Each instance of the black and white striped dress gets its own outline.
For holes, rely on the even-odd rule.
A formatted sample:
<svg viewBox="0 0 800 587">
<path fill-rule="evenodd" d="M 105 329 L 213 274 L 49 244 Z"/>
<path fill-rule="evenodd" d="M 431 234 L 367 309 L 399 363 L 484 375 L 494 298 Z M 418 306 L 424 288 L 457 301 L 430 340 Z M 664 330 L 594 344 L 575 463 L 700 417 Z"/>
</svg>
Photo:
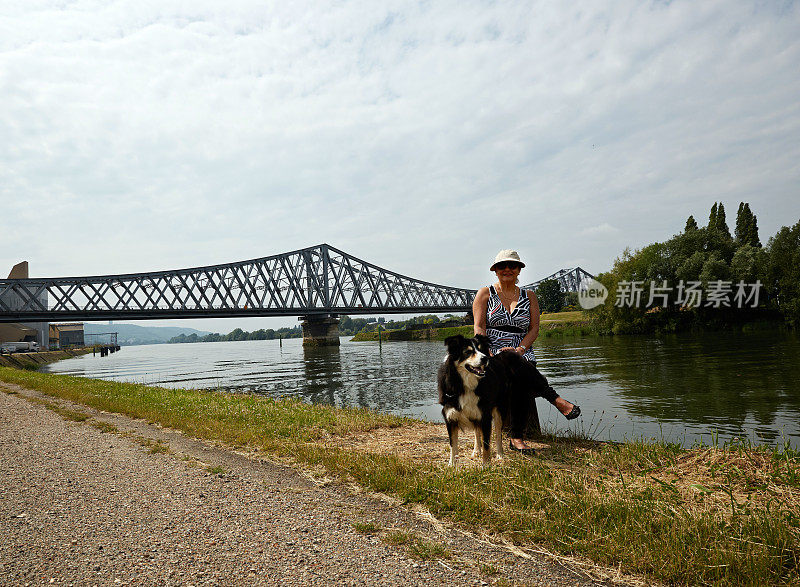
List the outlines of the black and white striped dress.
<svg viewBox="0 0 800 587">
<path fill-rule="evenodd" d="M 505 346 L 515 348 L 520 345 L 530 326 L 531 318 L 531 311 L 530 302 L 526 290 L 520 289 L 519 300 L 510 314 L 503 305 L 501 300 L 493 285 L 489 285 L 490 295 L 487 310 L 487 333 L 490 343 L 490 349 L 493 355 Z M 534 364 L 537 362 L 533 349 L 529 348 L 522 357 Z"/>
</svg>

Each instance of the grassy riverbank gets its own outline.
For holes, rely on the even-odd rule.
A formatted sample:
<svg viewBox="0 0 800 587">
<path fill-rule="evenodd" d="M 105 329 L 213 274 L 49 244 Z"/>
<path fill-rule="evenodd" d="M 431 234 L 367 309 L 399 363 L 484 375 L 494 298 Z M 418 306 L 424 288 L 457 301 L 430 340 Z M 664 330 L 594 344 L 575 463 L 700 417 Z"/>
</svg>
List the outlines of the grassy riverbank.
<svg viewBox="0 0 800 587">
<path fill-rule="evenodd" d="M 48 374 L 0 367 L 0 381 L 17 384 L 98 408 L 156 422 L 191 435 L 272 454 L 357 483 L 369 489 L 393 494 L 408 503 L 421 503 L 438 516 L 524 544 L 534 544 L 669 583 L 779 584 L 800 582 L 800 458 L 793 451 L 774 451 L 741 445 L 685 450 L 670 444 L 636 442 L 618 445 L 575 439 L 543 438 L 541 454 L 532 460 L 513 456 L 486 470 L 467 457 L 464 467 L 454 470 L 446 468 L 446 434 L 443 427 L 362 410 L 307 405 L 300 402 L 203 391 L 177 390 Z"/>
<path fill-rule="evenodd" d="M 540 337 L 565 336 L 578 336 L 594 334 L 598 334 L 580 310 L 548 314 L 542 314 L 540 320 Z M 442 341 L 447 337 L 459 334 L 468 337 L 472 337 L 474 333 L 472 324 L 463 326 L 439 328 L 433 327 L 428 329 L 410 330 L 385 330 L 381 332 L 381 339 L 385 341 L 436 340 Z M 378 333 L 376 329 L 375 331 L 357 333 L 351 340 L 357 342 L 378 340 Z"/>
</svg>

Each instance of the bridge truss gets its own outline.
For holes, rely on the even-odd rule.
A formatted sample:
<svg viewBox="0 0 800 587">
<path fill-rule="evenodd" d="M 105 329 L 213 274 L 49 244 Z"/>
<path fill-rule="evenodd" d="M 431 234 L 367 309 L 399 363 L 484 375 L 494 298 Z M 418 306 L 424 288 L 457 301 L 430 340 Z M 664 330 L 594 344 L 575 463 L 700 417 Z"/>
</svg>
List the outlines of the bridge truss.
<svg viewBox="0 0 800 587">
<path fill-rule="evenodd" d="M 326 244 L 322 245 L 248 261 L 188 269 L 134 274 L 62 278 L 0 280 L 0 322 L 39 322 L 85 320 L 194 318 L 264 316 L 311 316 L 320 314 L 435 313 L 468 311 L 476 291 L 433 284 L 397 274 L 361 260 Z"/>
<path fill-rule="evenodd" d="M 565 293 L 578 291 L 582 283 L 588 279 L 592 279 L 595 277 L 579 267 L 571 269 L 562 269 L 549 276 L 532 283 L 523 287 L 527 289 L 536 289 L 543 281 L 550 280 L 557 280 L 561 287 L 561 291 Z"/>
</svg>

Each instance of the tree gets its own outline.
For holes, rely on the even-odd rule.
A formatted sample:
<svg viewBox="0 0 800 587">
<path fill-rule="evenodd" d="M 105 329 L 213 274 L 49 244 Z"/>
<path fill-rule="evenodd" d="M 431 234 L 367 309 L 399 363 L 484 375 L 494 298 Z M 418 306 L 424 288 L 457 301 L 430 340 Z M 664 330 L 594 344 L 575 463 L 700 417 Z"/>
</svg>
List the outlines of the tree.
<svg viewBox="0 0 800 587">
<path fill-rule="evenodd" d="M 726 222 L 726 217 L 723 203 L 721 202 L 717 206 L 716 221 L 716 228 L 723 233 L 729 238 L 731 237 L 730 231 L 728 226 Z"/>
<path fill-rule="evenodd" d="M 694 218 L 691 214 L 687 220 L 686 225 L 684 231 L 687 232 L 699 229 L 697 223 Z"/>
<path fill-rule="evenodd" d="M 744 244 L 746 236 L 745 234 L 749 225 L 749 221 L 745 207 L 745 202 L 740 202 L 737 212 L 734 234 L 734 237 L 738 244 Z"/>
<path fill-rule="evenodd" d="M 767 246 L 768 264 L 766 272 L 766 281 L 767 291 L 771 296 L 789 324 L 800 327 L 800 221 L 791 228 L 782 227 L 775 236 L 770 239 Z"/>
<path fill-rule="evenodd" d="M 731 277 L 734 282 L 742 281 L 748 284 L 753 284 L 757 280 L 765 281 L 764 268 L 767 263 L 763 250 L 747 243 L 737 249 L 730 264 L 731 273 Z"/>
<path fill-rule="evenodd" d="M 744 207 L 747 217 L 747 223 L 745 229 L 746 233 L 744 243 L 760 248 L 762 246 L 759 238 L 758 231 L 757 218 L 751 211 L 748 203 L 744 203 Z"/>
<path fill-rule="evenodd" d="M 708 227 L 711 228 L 715 228 L 717 225 L 717 203 L 715 202 L 712 207 L 710 213 Z"/>
<path fill-rule="evenodd" d="M 549 279 L 541 282 L 536 289 L 536 293 L 542 310 L 548 312 L 558 312 L 564 307 L 564 296 L 559 281 L 554 279 Z"/>
</svg>

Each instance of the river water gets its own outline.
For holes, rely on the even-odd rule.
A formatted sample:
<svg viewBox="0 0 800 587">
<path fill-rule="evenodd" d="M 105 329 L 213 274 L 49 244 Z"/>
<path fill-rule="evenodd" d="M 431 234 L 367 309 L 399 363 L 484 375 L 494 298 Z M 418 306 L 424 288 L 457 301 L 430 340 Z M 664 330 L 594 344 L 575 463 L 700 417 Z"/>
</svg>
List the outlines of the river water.
<svg viewBox="0 0 800 587">
<path fill-rule="evenodd" d="M 699 440 L 707 444 L 739 437 L 761 444 L 800 447 L 800 340 L 790 333 L 675 335 L 656 338 L 623 337 L 545 338 L 535 344 L 540 369 L 562 396 L 582 406 L 583 417 L 569 423 L 544 400 L 537 400 L 543 428 L 560 432 L 569 428 L 602 440 L 659 439 L 691 446 Z M 445 353 L 442 342 L 352 342 L 342 337 L 340 348 L 303 349 L 301 339 L 133 346 L 106 357 L 85 355 L 46 366 L 47 371 L 89 377 L 175 387 L 226 389 L 233 392 L 298 397 L 306 401 L 346 406 L 358 406 L 440 422 L 440 410 L 436 402 L 436 371 Z"/>
</svg>

